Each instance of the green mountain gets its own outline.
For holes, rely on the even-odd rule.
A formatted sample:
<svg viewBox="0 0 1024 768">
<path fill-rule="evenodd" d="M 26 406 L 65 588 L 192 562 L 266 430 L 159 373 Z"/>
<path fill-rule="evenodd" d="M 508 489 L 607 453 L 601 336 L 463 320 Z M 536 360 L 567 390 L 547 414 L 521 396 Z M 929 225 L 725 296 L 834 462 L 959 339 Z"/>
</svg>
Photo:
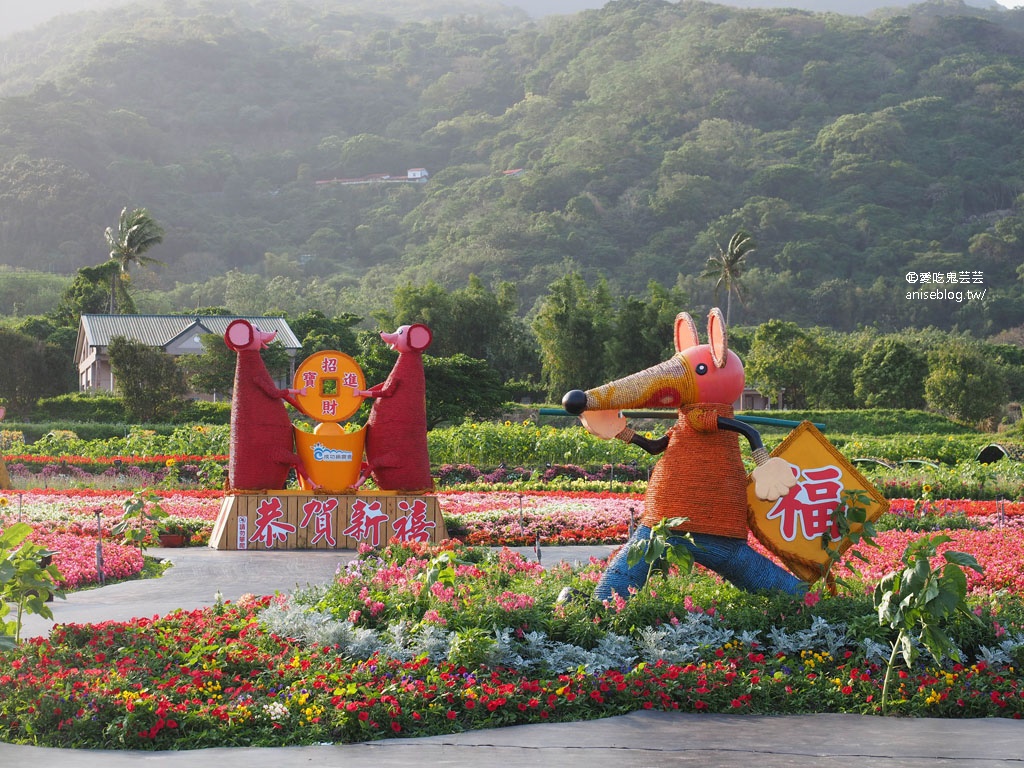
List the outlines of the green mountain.
<svg viewBox="0 0 1024 768">
<path fill-rule="evenodd" d="M 1024 11 L 991 10 L 941 1 L 870 19 L 792 10 L 743 10 L 705 3 L 617 0 L 598 10 L 531 21 L 522 11 L 430 3 L 432 19 L 409 2 L 400 16 L 378 13 L 379 3 L 172 0 L 66 18 L 0 41 L 0 265 L 65 274 L 106 259 L 103 233 L 124 206 L 145 206 L 167 233 L 151 254 L 167 267 L 132 271 L 140 310 L 219 306 L 293 310 L 289 302 L 363 314 L 386 305 L 395 285 L 429 279 L 460 288 L 473 273 L 488 283 L 513 281 L 526 308 L 568 269 L 607 282 L 613 295 L 640 295 L 651 280 L 686 289 L 695 308 L 715 302 L 714 280 L 698 276 L 738 229 L 757 243 L 745 262 L 743 303 L 732 302 L 733 323 L 755 324 L 773 318 L 840 328 L 957 327 L 986 335 L 1024 324 L 1021 275 L 1024 247 Z M 410 169 L 426 169 L 428 180 L 409 179 Z"/>
</svg>

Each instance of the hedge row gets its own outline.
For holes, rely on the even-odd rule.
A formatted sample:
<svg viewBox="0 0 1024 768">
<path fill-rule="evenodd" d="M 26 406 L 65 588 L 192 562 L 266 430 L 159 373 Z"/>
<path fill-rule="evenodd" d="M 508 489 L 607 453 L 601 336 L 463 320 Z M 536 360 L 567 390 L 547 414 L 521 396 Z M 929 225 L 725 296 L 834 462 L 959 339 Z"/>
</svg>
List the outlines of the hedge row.
<svg viewBox="0 0 1024 768">
<path fill-rule="evenodd" d="M 427 439 L 434 464 L 470 464 L 478 467 L 572 465 L 634 464 L 647 469 L 657 460 L 637 447 L 612 440 L 598 440 L 585 431 L 575 419 L 536 417 L 504 422 L 470 422 L 431 430 Z M 949 466 L 977 459 L 983 448 L 994 443 L 1005 444 L 1013 453 L 1024 452 L 1024 441 L 1019 430 L 998 435 L 967 431 L 934 415 L 918 412 L 875 410 L 857 411 L 799 412 L 767 412 L 796 422 L 804 419 L 824 424 L 825 435 L 849 458 L 874 458 L 895 464 L 910 460 L 926 460 Z M 2 450 L 6 453 L 28 453 L 55 456 L 214 454 L 228 453 L 228 430 L 226 418 L 212 425 L 197 419 L 187 424 L 131 425 L 113 419 L 107 422 L 80 422 L 70 418 L 36 423 L 3 423 Z M 52 405 L 67 402 L 70 413 L 81 414 L 89 402 L 99 414 L 119 400 L 110 396 L 68 397 L 50 399 Z M 671 420 L 649 419 L 636 422 L 635 429 L 657 437 L 670 427 Z M 773 448 L 787 435 L 789 428 L 761 428 L 766 446 Z M 227 403 L 194 403 L 195 409 L 218 415 L 226 414 Z"/>
<path fill-rule="evenodd" d="M 71 393 L 52 397 L 39 399 L 32 414 L 32 423 L 95 423 L 121 427 L 125 414 L 125 408 L 122 399 L 109 394 L 91 393 Z M 185 402 L 174 424 L 178 425 L 195 423 L 212 424 L 228 424 L 230 419 L 230 401 L 211 402 L 198 400 L 191 400 Z"/>
</svg>

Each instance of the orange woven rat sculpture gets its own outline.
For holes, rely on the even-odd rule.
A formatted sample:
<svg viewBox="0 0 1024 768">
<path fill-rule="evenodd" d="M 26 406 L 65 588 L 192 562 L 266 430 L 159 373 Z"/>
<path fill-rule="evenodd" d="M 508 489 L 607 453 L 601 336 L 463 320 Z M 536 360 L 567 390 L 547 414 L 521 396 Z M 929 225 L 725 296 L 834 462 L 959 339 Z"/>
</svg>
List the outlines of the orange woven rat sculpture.
<svg viewBox="0 0 1024 768">
<path fill-rule="evenodd" d="M 615 438 L 638 445 L 651 454 L 663 454 L 652 473 L 646 495 L 644 515 L 633 539 L 648 540 L 653 526 L 665 519 L 684 518 L 677 530 L 691 534 L 693 544 L 684 537 L 670 537 L 671 544 L 685 543 L 697 561 L 747 590 L 780 589 L 797 595 L 806 588 L 803 582 L 747 545 L 747 480 L 737 437 L 742 433 L 750 443 L 757 466 L 753 474 L 757 496 L 767 499 L 780 498 L 797 482 L 787 462 L 769 457 L 756 430 L 733 417 L 732 403 L 742 395 L 745 379 L 741 361 L 727 346 L 725 323 L 718 308 L 711 310 L 708 323 L 710 344 L 700 344 L 693 319 L 686 313 L 678 314 L 675 325 L 675 356 L 660 364 L 586 392 L 575 390 L 564 395 L 563 407 L 580 417 L 586 429 L 600 438 Z M 644 584 L 650 567 L 642 560 L 630 569 L 627 562 L 629 546 L 623 548 L 607 569 L 594 593 L 597 599 L 606 600 L 615 592 L 624 598 Z M 618 409 L 677 406 L 678 420 L 661 439 L 651 440 L 629 429 Z"/>
</svg>

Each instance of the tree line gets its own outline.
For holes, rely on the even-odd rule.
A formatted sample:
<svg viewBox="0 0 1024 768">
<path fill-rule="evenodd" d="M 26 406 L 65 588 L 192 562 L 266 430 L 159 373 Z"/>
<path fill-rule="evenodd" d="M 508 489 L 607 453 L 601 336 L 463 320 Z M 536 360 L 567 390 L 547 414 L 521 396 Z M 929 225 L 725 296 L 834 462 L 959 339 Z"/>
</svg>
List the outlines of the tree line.
<svg viewBox="0 0 1024 768">
<path fill-rule="evenodd" d="M 650 282 L 644 294 L 615 299 L 604 281 L 589 283 L 576 271 L 555 280 L 530 314 L 522 314 L 514 284 L 504 283 L 491 290 L 475 276 L 463 287 L 451 291 L 436 283 L 407 284 L 394 293 L 392 310 L 368 318 L 351 312 L 331 317 L 312 309 L 287 319 L 302 344 L 299 360 L 326 348 L 353 354 L 370 381 L 384 381 L 395 359 L 367 323 L 386 331 L 410 322 L 424 322 L 434 330 L 434 341 L 426 356 L 430 426 L 499 415 L 508 402 L 556 402 L 570 389 L 591 387 L 659 363 L 673 354 L 673 318 L 681 310 L 700 318 L 709 307 L 697 304 L 682 290 Z M 774 408 L 806 409 L 885 408 L 930 409 L 972 426 L 994 427 L 1001 418 L 1014 418 L 1010 404 L 1024 399 L 1024 349 L 1016 345 L 981 342 L 966 334 L 930 329 L 892 334 L 866 328 L 850 334 L 823 328 L 802 328 L 791 321 L 771 320 L 758 325 L 730 327 L 730 346 L 745 362 L 748 384 L 766 396 Z M 236 360 L 218 336 L 205 336 L 203 353 L 173 359 L 141 343 L 118 338 L 110 344 L 110 357 L 129 416 L 144 423 L 169 419 L 189 392 L 230 393 Z M 31 317 L 0 331 L 0 353 L 11 363 L 0 368 L 0 397 L 13 415 L 29 415 L 39 398 L 76 390 L 71 348 L 61 344 L 75 333 L 52 316 Z M 269 369 L 280 377 L 288 371 L 284 349 L 277 344 L 265 353 Z M 230 313 L 226 307 L 200 309 L 197 314 Z"/>
</svg>

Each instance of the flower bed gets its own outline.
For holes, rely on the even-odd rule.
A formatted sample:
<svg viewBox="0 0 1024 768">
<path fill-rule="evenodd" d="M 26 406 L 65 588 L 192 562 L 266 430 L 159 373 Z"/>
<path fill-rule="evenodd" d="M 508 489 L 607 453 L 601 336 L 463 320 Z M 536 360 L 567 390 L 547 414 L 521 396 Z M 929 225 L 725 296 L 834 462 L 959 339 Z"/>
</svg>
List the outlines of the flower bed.
<svg viewBox="0 0 1024 768">
<path fill-rule="evenodd" d="M 0 528 L 21 520 L 30 523 L 34 529 L 31 540 L 55 552 L 53 562 L 62 576 L 59 586 L 63 589 L 75 589 L 100 583 L 96 565 L 96 539 L 99 526 L 103 531 L 103 559 L 105 580 L 127 578 L 137 575 L 143 569 L 143 559 L 137 547 L 124 546 L 110 531 L 123 512 L 123 502 L 132 495 L 127 491 L 107 491 L 82 489 L 75 491 L 14 491 L 0 497 Z M 169 515 L 168 525 L 196 531 L 190 543 L 205 544 L 218 513 L 222 492 L 198 491 L 179 491 L 161 493 L 161 505 Z"/>
<path fill-rule="evenodd" d="M 33 640 L 0 657 L 0 739 L 55 747 L 156 749 L 344 743 L 379 738 L 444 734 L 488 727 L 597 718 L 642 709 L 770 714 L 821 712 L 878 713 L 887 633 L 842 621 L 870 615 L 870 602 L 856 596 L 801 601 L 791 597 L 746 595 L 700 572 L 654 581 L 629 601 L 554 603 L 562 586 L 590 584 L 602 566 L 541 568 L 511 550 L 492 551 L 452 544 L 437 548 L 391 544 L 382 551 L 364 551 L 331 585 L 273 598 L 244 597 L 238 604 L 173 613 L 161 618 L 56 627 L 48 639 Z M 1016 670 L 1022 656 L 1021 612 L 1011 622 L 981 606 L 965 662 L 936 664 L 924 655 L 913 669 L 901 669 L 892 695 L 891 708 L 901 715 L 952 717 L 1024 716 L 1024 697 Z"/>
<path fill-rule="evenodd" d="M 644 498 L 636 494 L 581 492 L 442 491 L 437 495 L 450 535 L 469 544 L 485 546 L 535 546 L 539 540 L 541 546 L 623 543 L 631 526 L 644 512 Z M 85 489 L 72 491 L 13 491 L 0 498 L 0 525 L 23 518 L 41 531 L 34 539 L 41 542 L 40 536 L 65 535 L 54 562 L 62 573 L 82 574 L 64 585 L 73 589 L 90 583 L 82 566 L 94 553 L 97 524 L 95 512 L 100 510 L 105 537 L 123 510 L 121 505 L 130 492 Z M 1012 558 L 1020 555 L 1016 543 L 1024 526 L 1024 503 L 941 499 L 924 505 L 918 500 L 898 499 L 890 503 L 890 515 L 882 521 L 894 525 L 920 520 L 924 511 L 936 527 L 942 527 L 944 519 L 965 518 L 975 527 L 1003 532 L 966 537 L 980 549 L 974 553 L 982 563 L 992 565 L 985 578 L 993 578 L 1005 559 L 1012 566 Z M 224 493 L 220 491 L 160 491 L 162 508 L 170 515 L 167 524 L 191 532 L 191 545 L 206 545 Z M 867 549 L 864 554 L 880 563 L 868 572 L 879 575 L 895 566 L 894 556 Z M 885 552 L 901 551 L 907 538 L 884 532 L 891 542 Z M 981 578 L 972 574 L 972 585 Z"/>
<path fill-rule="evenodd" d="M 542 545 L 566 545 L 622 542 L 627 538 L 631 517 L 638 519 L 643 510 L 643 498 L 633 494 L 566 492 L 447 492 L 437 495 L 450 534 L 471 544 L 486 545 L 533 545 L 539 540 Z"/>
<path fill-rule="evenodd" d="M 5 456 L 9 475 L 16 487 L 27 489 L 69 488 L 78 489 L 133 489 L 154 486 L 179 489 L 196 488 L 213 488 L 222 485 L 226 470 L 227 455 L 156 455 L 96 456 L 63 455 L 57 457 L 23 454 Z"/>
</svg>

